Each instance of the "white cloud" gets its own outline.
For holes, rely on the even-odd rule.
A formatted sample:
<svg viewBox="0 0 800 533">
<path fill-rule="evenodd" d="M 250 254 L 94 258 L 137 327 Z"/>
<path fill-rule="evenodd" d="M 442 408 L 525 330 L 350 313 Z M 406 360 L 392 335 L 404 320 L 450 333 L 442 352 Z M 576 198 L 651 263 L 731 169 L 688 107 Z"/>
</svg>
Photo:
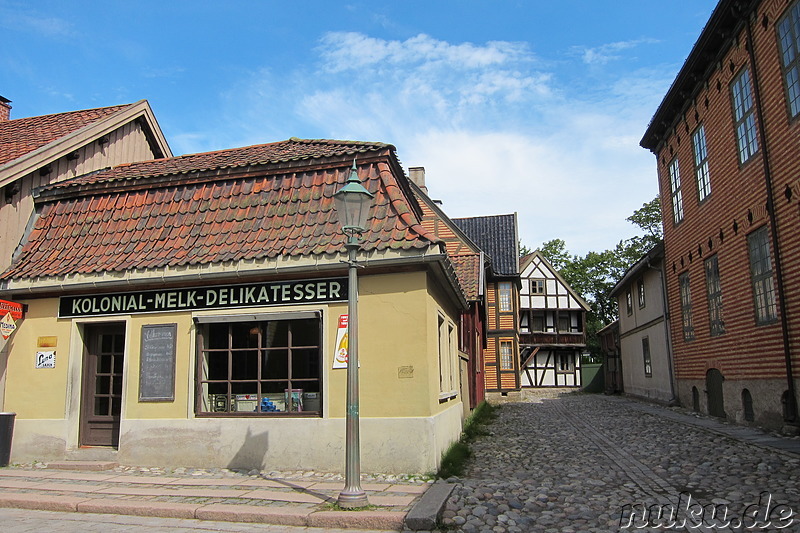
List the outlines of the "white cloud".
<svg viewBox="0 0 800 533">
<path fill-rule="evenodd" d="M 60 18 L 42 15 L 33 11 L 29 12 L 18 11 L 13 9 L 0 9 L 0 27 L 12 28 L 16 30 L 25 29 L 31 31 L 37 35 L 47 37 L 72 37 L 76 35 L 76 31 L 70 22 Z"/>
<path fill-rule="evenodd" d="M 622 59 L 621 52 L 634 48 L 642 44 L 651 44 L 658 41 L 650 39 L 639 39 L 635 40 L 623 41 L 608 43 L 595 47 L 574 47 L 573 51 L 579 54 L 585 64 L 592 65 L 604 65 L 612 61 Z"/>
<path fill-rule="evenodd" d="M 565 78 L 564 71 L 545 69 L 523 43 L 452 44 L 422 35 L 403 41 L 386 40 L 355 33 L 328 33 L 322 39 L 319 67 L 302 66 L 291 72 L 260 71 L 230 90 L 225 99 L 230 122 L 239 123 L 239 138 L 226 140 L 221 147 L 267 142 L 290 137 L 322 137 L 394 143 L 405 166 L 426 166 L 430 195 L 444 201 L 443 210 L 454 217 L 518 212 L 522 243 L 534 248 L 548 239 L 563 238 L 573 253 L 603 250 L 634 234 L 635 229 L 624 219 L 656 194 L 657 187 L 652 156 L 637 144 L 668 83 L 669 75 L 656 70 L 635 72 L 628 78 L 597 79 L 589 92 Z M 595 58 L 643 41 L 596 50 Z M 179 143 L 191 143 L 193 138 L 184 136 Z"/>
</svg>

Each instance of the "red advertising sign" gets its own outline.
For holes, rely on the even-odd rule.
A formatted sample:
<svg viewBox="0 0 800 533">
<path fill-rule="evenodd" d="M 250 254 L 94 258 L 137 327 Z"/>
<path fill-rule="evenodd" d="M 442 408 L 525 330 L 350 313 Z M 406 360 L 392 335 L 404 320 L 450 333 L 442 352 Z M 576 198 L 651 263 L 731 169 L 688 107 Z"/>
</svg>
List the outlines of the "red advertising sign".
<svg viewBox="0 0 800 533">
<path fill-rule="evenodd" d="M 4 316 L 5 314 L 10 313 L 12 318 L 15 320 L 21 319 L 23 315 L 23 305 L 19 303 L 4 300 L 0 300 L 0 316 Z"/>
</svg>

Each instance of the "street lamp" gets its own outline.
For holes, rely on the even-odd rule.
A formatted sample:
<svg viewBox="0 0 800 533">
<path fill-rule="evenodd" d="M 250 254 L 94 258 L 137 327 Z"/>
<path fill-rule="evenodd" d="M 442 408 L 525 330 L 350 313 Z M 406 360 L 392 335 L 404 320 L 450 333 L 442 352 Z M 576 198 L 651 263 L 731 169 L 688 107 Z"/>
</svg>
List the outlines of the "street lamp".
<svg viewBox="0 0 800 533">
<path fill-rule="evenodd" d="M 346 444 L 345 485 L 338 498 L 338 504 L 344 508 L 359 508 L 369 505 L 366 494 L 360 484 L 359 392 L 358 375 L 358 332 L 357 301 L 358 295 L 356 254 L 360 246 L 359 237 L 366 229 L 366 223 L 370 206 L 374 195 L 362 186 L 358 178 L 355 158 L 346 184 L 333 195 L 335 206 L 343 232 L 348 237 L 345 246 L 348 251 L 348 349 L 346 411 Z"/>
</svg>

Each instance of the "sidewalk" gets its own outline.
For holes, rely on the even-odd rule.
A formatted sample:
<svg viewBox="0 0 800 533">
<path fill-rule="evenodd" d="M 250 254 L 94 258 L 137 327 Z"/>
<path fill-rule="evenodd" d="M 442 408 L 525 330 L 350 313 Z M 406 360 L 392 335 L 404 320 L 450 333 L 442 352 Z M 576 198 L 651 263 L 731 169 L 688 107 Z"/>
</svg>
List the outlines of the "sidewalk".
<svg viewBox="0 0 800 533">
<path fill-rule="evenodd" d="M 694 426 L 744 442 L 785 452 L 800 454 L 800 438 L 779 436 L 767 432 L 761 428 L 736 425 L 710 416 L 694 413 L 683 408 L 671 408 L 636 399 L 617 396 L 606 396 L 609 400 L 621 402 L 634 409 L 670 419 L 683 424 Z"/>
<path fill-rule="evenodd" d="M 336 509 L 335 502 L 344 482 L 321 479 L 314 475 L 285 479 L 243 474 L 226 470 L 213 472 L 180 470 L 153 473 L 150 469 L 128 470 L 113 463 L 85 462 L 50 463 L 44 467 L 0 467 L 0 507 L 26 509 L 194 519 L 329 528 L 353 528 L 379 530 L 402 530 L 407 514 L 431 485 L 427 483 L 361 483 L 371 505 L 367 511 L 344 511 Z"/>
</svg>

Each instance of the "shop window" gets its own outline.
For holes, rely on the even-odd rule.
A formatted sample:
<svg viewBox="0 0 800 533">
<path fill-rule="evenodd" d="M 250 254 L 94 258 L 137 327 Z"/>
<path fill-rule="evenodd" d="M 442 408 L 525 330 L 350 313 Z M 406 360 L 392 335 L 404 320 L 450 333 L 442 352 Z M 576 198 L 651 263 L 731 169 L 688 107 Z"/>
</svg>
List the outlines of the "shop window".
<svg viewBox="0 0 800 533">
<path fill-rule="evenodd" d="M 781 62 L 788 106 L 791 117 L 797 116 L 800 112 L 800 74 L 798 70 L 800 66 L 800 56 L 798 48 L 800 41 L 800 2 L 795 2 L 784 17 L 779 22 L 777 28 L 781 54 Z"/>
<path fill-rule="evenodd" d="M 498 284 L 498 288 L 499 310 L 502 312 L 508 312 L 513 310 L 512 303 L 512 284 L 509 282 L 502 282 Z"/>
<path fill-rule="evenodd" d="M 236 316 L 198 317 L 198 368 L 197 413 L 205 415 L 268 416 L 289 416 L 307 413 L 321 414 L 321 320 L 313 313 L 296 313 L 300 318 L 271 317 L 267 315 L 249 315 L 245 321 Z"/>
<path fill-rule="evenodd" d="M 773 272 L 771 261 L 768 228 L 764 226 L 747 236 L 748 243 L 750 266 L 756 318 L 756 323 L 760 325 L 774 322 L 777 318 L 777 311 L 775 293 L 772 276 Z"/>
<path fill-rule="evenodd" d="M 758 150 L 757 132 L 754 109 L 754 104 L 750 80 L 749 70 L 745 68 L 734 80 L 731 86 L 731 93 L 733 105 L 735 127 L 740 164 L 746 163 Z"/>
<path fill-rule="evenodd" d="M 692 313 L 692 306 L 690 288 L 689 273 L 685 273 L 679 276 L 679 280 L 682 320 L 683 334 L 684 340 L 689 341 L 694 339 L 694 331 Z"/>
<path fill-rule="evenodd" d="M 684 212 L 682 200 L 681 183 L 680 172 L 677 156 L 670 164 L 668 169 L 670 181 L 671 196 L 673 211 L 673 220 L 676 225 L 682 221 L 684 217 Z"/>
</svg>

